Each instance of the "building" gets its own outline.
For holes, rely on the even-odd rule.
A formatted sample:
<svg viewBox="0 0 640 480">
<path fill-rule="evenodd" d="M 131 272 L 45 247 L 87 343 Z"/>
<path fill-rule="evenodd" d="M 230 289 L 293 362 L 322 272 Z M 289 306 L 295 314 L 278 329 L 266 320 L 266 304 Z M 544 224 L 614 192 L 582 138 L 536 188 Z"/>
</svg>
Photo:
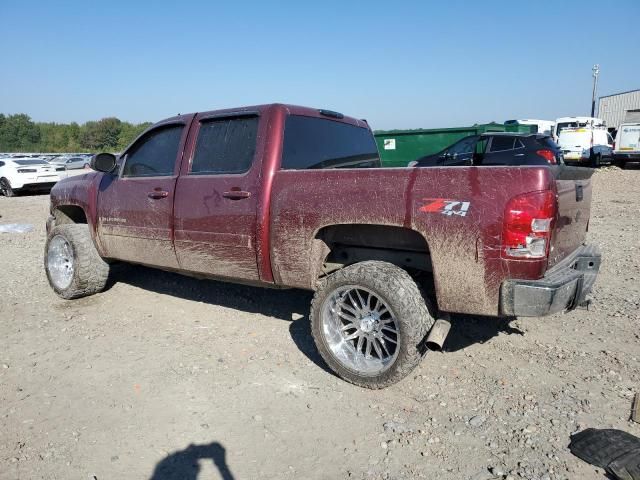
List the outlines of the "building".
<svg viewBox="0 0 640 480">
<path fill-rule="evenodd" d="M 598 105 L 598 117 L 604 120 L 609 129 L 618 128 L 620 124 L 631 122 L 640 122 L 640 89 L 600 97 Z"/>
</svg>

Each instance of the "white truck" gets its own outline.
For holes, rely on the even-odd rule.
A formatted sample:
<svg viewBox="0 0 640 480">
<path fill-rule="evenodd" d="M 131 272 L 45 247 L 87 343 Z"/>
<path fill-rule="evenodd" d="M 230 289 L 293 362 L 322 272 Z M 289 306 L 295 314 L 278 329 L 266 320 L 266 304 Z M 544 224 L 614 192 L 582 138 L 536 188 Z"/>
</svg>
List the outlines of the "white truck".
<svg viewBox="0 0 640 480">
<path fill-rule="evenodd" d="M 615 161 L 623 168 L 624 168 L 627 162 L 640 162 L 640 123 L 626 123 L 619 126 L 616 136 L 613 153 Z"/>
<path fill-rule="evenodd" d="M 598 126 L 593 126 L 588 124 L 584 126 L 574 127 L 566 127 L 559 131 L 559 137 L 557 142 L 563 153 L 565 162 L 572 162 L 587 163 L 591 168 L 596 168 L 603 163 L 613 163 L 613 140 L 611 136 L 604 125 Z"/>
<path fill-rule="evenodd" d="M 593 117 L 584 117 L 578 116 L 576 117 L 561 117 L 556 119 L 552 132 L 554 141 L 558 142 L 561 130 L 568 128 L 575 128 L 591 126 L 594 127 L 601 126 L 605 126 L 605 123 L 602 119 Z"/>
</svg>

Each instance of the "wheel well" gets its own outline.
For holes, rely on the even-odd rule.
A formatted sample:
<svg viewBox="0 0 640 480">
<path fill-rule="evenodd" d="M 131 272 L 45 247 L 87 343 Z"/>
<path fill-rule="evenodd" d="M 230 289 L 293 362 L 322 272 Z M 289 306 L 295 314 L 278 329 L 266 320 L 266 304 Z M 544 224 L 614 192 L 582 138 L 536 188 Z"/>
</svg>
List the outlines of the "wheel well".
<svg viewBox="0 0 640 480">
<path fill-rule="evenodd" d="M 317 233 L 312 250 L 313 261 L 316 268 L 316 278 L 326 275 L 345 266 L 367 260 L 379 260 L 391 263 L 412 272 L 432 272 L 431 260 L 428 245 L 424 237 L 414 230 L 402 227 L 379 225 L 357 224 L 344 224 L 325 227 Z"/>
<path fill-rule="evenodd" d="M 57 225 L 68 224 L 87 224 L 87 219 L 86 215 L 84 211 L 81 207 L 72 205 L 63 205 L 56 207 L 54 214 Z"/>
</svg>

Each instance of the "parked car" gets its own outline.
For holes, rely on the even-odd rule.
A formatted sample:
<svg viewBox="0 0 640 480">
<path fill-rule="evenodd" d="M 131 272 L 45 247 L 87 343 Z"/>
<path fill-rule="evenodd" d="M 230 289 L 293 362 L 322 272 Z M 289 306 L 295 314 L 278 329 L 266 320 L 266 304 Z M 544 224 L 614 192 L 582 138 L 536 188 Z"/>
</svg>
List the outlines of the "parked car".
<svg viewBox="0 0 640 480">
<path fill-rule="evenodd" d="M 279 288 L 302 288 L 316 291 L 310 309 L 311 332 L 322 358 L 341 378 L 367 388 L 383 388 L 410 374 L 430 346 L 442 346 L 448 327 L 448 312 L 498 316 L 539 316 L 572 309 L 584 303 L 599 270 L 600 255 L 596 247 L 584 245 L 590 212 L 593 170 L 549 164 L 476 168 L 382 168 L 372 132 L 366 122 L 331 111 L 276 104 L 175 116 L 150 127 L 118 158 L 111 154 L 97 154 L 91 161 L 97 171 L 59 181 L 52 191 L 44 257 L 48 282 L 58 295 L 69 300 L 104 290 L 112 260 L 142 264 L 195 276 Z"/>
<path fill-rule="evenodd" d="M 640 123 L 626 123 L 620 125 L 617 132 L 613 150 L 614 160 L 622 167 L 626 166 L 626 162 L 640 162 Z"/>
<path fill-rule="evenodd" d="M 564 128 L 577 128 L 590 126 L 591 127 L 604 127 L 605 123 L 603 119 L 592 117 L 561 117 L 556 119 L 552 137 L 553 137 L 554 141 L 558 142 L 560 133 Z"/>
<path fill-rule="evenodd" d="M 59 180 L 59 176 L 55 168 L 43 160 L 30 158 L 8 157 L 0 159 L 0 193 L 7 197 L 11 197 L 20 191 L 33 190 L 48 190 Z"/>
<path fill-rule="evenodd" d="M 563 163 L 562 154 L 558 147 L 548 135 L 540 134 L 523 134 L 500 132 L 465 137 L 452 145 L 435 154 L 422 157 L 412 162 L 408 166 L 424 167 L 445 166 L 472 166 L 519 165 L 555 165 Z"/>
<path fill-rule="evenodd" d="M 67 169 L 79 169 L 84 168 L 89 166 L 90 162 L 90 157 L 84 156 L 60 156 L 50 160 L 49 163 L 58 167 L 63 166 Z"/>
<path fill-rule="evenodd" d="M 570 162 L 574 162 L 586 164 L 595 169 L 603 163 L 613 163 L 613 139 L 604 126 L 592 126 L 588 125 L 575 128 L 569 127 L 562 129 L 559 136 L 558 144 L 563 153 L 565 161 Z"/>
</svg>

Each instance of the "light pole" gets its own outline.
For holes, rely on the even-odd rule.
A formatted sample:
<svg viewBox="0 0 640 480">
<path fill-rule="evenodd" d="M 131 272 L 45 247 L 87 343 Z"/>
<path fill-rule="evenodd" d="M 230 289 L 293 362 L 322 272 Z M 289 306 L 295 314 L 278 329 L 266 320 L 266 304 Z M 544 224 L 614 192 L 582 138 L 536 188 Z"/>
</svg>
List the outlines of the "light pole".
<svg viewBox="0 0 640 480">
<path fill-rule="evenodd" d="M 592 69 L 593 83 L 592 99 L 591 112 L 591 117 L 594 117 L 595 113 L 595 101 L 596 95 L 599 70 L 600 69 L 599 64 L 595 64 Z"/>
</svg>

